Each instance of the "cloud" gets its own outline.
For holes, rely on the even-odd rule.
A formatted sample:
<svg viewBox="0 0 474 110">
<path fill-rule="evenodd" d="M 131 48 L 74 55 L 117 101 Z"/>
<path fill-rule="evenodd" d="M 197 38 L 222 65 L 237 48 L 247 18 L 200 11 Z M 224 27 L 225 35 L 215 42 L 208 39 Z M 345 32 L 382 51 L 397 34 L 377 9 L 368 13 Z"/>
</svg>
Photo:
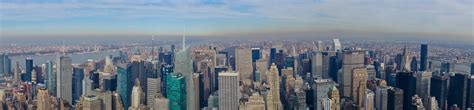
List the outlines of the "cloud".
<svg viewBox="0 0 474 110">
<path fill-rule="evenodd" d="M 266 0 L 161 0 L 157 1 L 145 0 L 136 0 L 132 1 L 122 0 L 81 1 L 69 0 L 60 1 L 56 0 L 35 1 L 37 0 L 27 1 L 4 0 L 0 2 L 0 20 L 3 24 L 2 29 L 16 24 L 7 22 L 21 22 L 26 21 L 37 22 L 41 22 L 65 19 L 84 18 L 102 18 L 122 20 L 137 20 L 145 18 L 170 19 L 187 21 L 202 20 L 218 21 L 220 19 L 232 19 L 245 24 L 255 19 L 260 19 L 276 27 L 268 27 L 271 29 L 285 29 L 285 27 L 297 30 L 306 30 L 310 29 L 327 30 L 350 30 L 402 32 L 431 33 L 436 33 L 449 34 L 472 37 L 474 35 L 473 28 L 473 2 L 469 0 L 295 0 L 274 0 L 270 1 Z M 248 27 L 255 27 L 248 23 Z"/>
</svg>

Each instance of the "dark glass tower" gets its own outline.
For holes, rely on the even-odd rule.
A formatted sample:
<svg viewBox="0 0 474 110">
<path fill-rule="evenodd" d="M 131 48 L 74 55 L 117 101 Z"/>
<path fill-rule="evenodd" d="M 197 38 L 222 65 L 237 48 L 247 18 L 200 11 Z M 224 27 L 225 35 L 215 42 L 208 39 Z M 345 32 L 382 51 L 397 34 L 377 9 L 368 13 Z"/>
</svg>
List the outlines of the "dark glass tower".
<svg viewBox="0 0 474 110">
<path fill-rule="evenodd" d="M 252 62 L 254 62 L 262 57 L 261 56 L 260 48 L 252 48 Z"/>
<path fill-rule="evenodd" d="M 84 69 L 79 67 L 74 67 L 73 69 L 72 86 L 73 86 L 72 89 L 72 98 L 73 102 L 71 103 L 75 104 L 77 100 L 78 102 L 80 97 L 83 93 L 82 94 L 83 89 L 82 88 L 83 84 L 82 86 L 82 81 L 84 78 Z"/>
<path fill-rule="evenodd" d="M 456 104 L 456 105 L 462 109 L 465 109 L 466 107 L 467 87 L 468 77 L 470 76 L 463 74 L 455 74 L 455 75 L 450 77 L 449 82 L 449 87 L 448 102 L 447 101 L 448 105 L 449 108 Z"/>
<path fill-rule="evenodd" d="M 398 72 L 396 76 L 396 84 L 398 88 L 402 89 L 404 93 L 403 94 L 403 105 L 407 105 L 402 107 L 405 110 L 409 110 L 410 108 L 410 106 L 407 106 L 412 104 L 412 100 L 411 100 L 413 95 L 415 95 L 416 89 L 416 79 L 413 75 L 413 72 Z"/>
<path fill-rule="evenodd" d="M 387 110 L 402 110 L 404 106 L 403 101 L 404 96 L 403 98 L 404 93 L 403 95 L 403 90 L 402 90 L 398 88 L 391 88 L 389 89 L 388 90 L 388 94 L 387 98 L 388 96 L 387 103 Z"/>
<path fill-rule="evenodd" d="M 276 52 L 277 54 L 276 49 L 277 48 L 271 48 L 270 51 L 270 60 L 269 64 L 273 63 L 274 62 L 276 58 Z"/>
<path fill-rule="evenodd" d="M 438 104 L 441 109 L 445 109 L 446 108 L 446 104 L 445 104 L 447 100 L 448 90 L 448 77 L 446 76 L 433 76 L 431 79 L 431 87 L 430 94 L 435 97 L 438 102 Z"/>
<path fill-rule="evenodd" d="M 471 63 L 470 70 L 471 77 L 472 76 L 474 76 L 474 63 Z"/>
<path fill-rule="evenodd" d="M 116 72 L 118 77 L 117 78 L 117 90 L 120 96 L 120 98 L 125 109 L 126 110 L 127 110 L 131 103 L 131 98 L 132 82 L 132 77 L 131 66 L 130 66 L 127 64 L 118 64 Z"/>
<path fill-rule="evenodd" d="M 25 70 L 26 76 L 25 75 L 26 81 L 31 81 L 31 73 L 33 69 L 33 59 L 29 58 L 27 58 L 25 64 L 26 62 L 25 66 Z"/>
<path fill-rule="evenodd" d="M 420 57 L 420 71 L 426 71 L 428 62 L 427 60 L 428 56 L 428 45 L 426 44 L 421 44 Z"/>
<path fill-rule="evenodd" d="M 416 72 L 418 69 L 418 63 L 416 58 L 415 55 L 412 59 L 412 60 L 410 64 L 410 68 L 412 72 Z"/>
</svg>

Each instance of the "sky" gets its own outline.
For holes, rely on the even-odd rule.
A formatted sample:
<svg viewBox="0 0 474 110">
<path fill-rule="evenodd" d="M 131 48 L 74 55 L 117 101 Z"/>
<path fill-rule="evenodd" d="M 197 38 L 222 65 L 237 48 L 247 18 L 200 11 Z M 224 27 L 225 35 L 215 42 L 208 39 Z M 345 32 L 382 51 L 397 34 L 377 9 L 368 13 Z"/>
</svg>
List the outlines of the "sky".
<svg viewBox="0 0 474 110">
<path fill-rule="evenodd" d="M 474 42 L 474 25 L 473 11 L 474 1 L 470 0 L 0 0 L 0 39 L 15 38 L 19 39 L 48 37 L 57 38 L 86 37 L 99 37 L 112 38 L 116 37 L 163 36 L 180 36 L 184 31 L 185 26 L 187 36 L 214 37 L 222 38 L 229 37 L 245 38 L 260 37 L 273 37 L 286 38 L 303 37 L 308 38 L 329 37 L 354 37 L 383 39 L 388 38 L 407 38 L 448 40 Z"/>
</svg>

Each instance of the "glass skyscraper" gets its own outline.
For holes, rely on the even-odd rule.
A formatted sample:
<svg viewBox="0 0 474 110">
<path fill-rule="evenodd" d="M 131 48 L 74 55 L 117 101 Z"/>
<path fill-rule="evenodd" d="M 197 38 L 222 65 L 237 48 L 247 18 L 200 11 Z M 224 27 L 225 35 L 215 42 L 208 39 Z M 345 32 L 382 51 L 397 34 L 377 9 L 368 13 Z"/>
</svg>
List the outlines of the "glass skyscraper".
<svg viewBox="0 0 474 110">
<path fill-rule="evenodd" d="M 124 106 L 125 110 L 127 110 L 130 105 L 132 85 L 132 77 L 131 66 L 126 64 L 120 64 L 116 67 L 117 79 L 117 86 L 118 84 L 117 90 L 120 96 L 120 98 L 122 101 L 122 105 Z"/>
<path fill-rule="evenodd" d="M 262 57 L 261 56 L 260 48 L 253 48 L 251 49 L 252 51 L 252 62 L 254 62 Z"/>
<path fill-rule="evenodd" d="M 26 77 L 25 75 L 26 80 L 25 78 L 26 81 L 31 81 L 31 72 L 33 69 L 33 59 L 29 58 L 27 58 L 25 62 L 25 69 Z"/>
<path fill-rule="evenodd" d="M 170 110 L 186 110 L 187 107 L 186 106 L 188 102 L 187 101 L 187 94 L 186 90 L 187 90 L 185 78 L 183 75 L 178 73 L 179 74 L 172 74 L 167 76 L 167 80 L 166 91 L 167 89 L 166 95 L 169 100 L 169 104 Z"/>
<path fill-rule="evenodd" d="M 428 51 L 428 45 L 426 44 L 421 44 L 420 57 L 420 71 L 425 71 L 427 69 L 427 65 Z"/>
<path fill-rule="evenodd" d="M 74 101 L 70 103 L 75 104 L 79 99 L 82 95 L 83 94 L 82 91 L 82 81 L 84 78 L 84 68 L 76 67 L 73 68 L 72 87 L 73 85 L 72 90 L 72 100 Z"/>
</svg>

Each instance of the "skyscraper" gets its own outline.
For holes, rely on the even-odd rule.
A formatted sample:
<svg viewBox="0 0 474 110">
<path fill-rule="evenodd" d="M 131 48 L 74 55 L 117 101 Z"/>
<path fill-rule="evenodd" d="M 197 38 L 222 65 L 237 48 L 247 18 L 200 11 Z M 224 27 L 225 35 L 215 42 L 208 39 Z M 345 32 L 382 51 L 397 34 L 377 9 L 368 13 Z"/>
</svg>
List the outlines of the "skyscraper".
<svg viewBox="0 0 474 110">
<path fill-rule="evenodd" d="M 268 92 L 267 97 L 267 109 L 272 110 L 283 110 L 283 107 L 280 100 L 280 78 L 278 75 L 278 70 L 275 64 L 273 62 L 269 70 L 267 76 L 268 74 L 267 78 L 270 89 Z"/>
<path fill-rule="evenodd" d="M 83 106 L 82 104 L 83 108 L 81 109 L 86 110 L 101 110 L 103 108 L 102 105 L 102 104 L 98 96 L 94 95 L 86 95 L 88 96 L 84 96 L 84 101 L 82 102 Z"/>
<path fill-rule="evenodd" d="M 54 72 L 55 68 L 52 66 L 54 65 L 52 61 L 47 61 L 46 64 L 46 69 L 47 77 L 46 86 L 48 90 L 49 94 L 53 95 L 51 96 L 56 96 L 56 73 Z"/>
<path fill-rule="evenodd" d="M 432 72 L 428 71 L 422 71 L 418 72 L 415 72 L 416 82 L 416 94 L 420 97 L 422 98 L 423 102 L 427 102 L 422 104 L 425 104 L 422 106 L 428 107 L 429 101 L 431 97 L 430 93 L 430 89 L 431 83 Z"/>
<path fill-rule="evenodd" d="M 25 65 L 26 81 L 31 81 L 31 72 L 33 69 L 33 59 L 30 58 L 26 58 L 25 64 L 26 63 Z"/>
<path fill-rule="evenodd" d="M 70 103 L 75 104 L 79 99 L 82 95 L 83 94 L 82 91 L 83 91 L 82 88 L 83 84 L 82 86 L 82 81 L 84 78 L 84 69 L 80 67 L 75 67 L 73 68 L 72 85 L 72 100 L 74 101 Z"/>
<path fill-rule="evenodd" d="M 50 97 L 47 89 L 43 88 L 39 88 L 38 91 L 36 101 L 37 110 L 51 110 L 52 108 L 51 109 Z"/>
<path fill-rule="evenodd" d="M 190 47 L 186 47 L 185 44 L 185 37 L 183 34 L 183 50 L 180 51 L 176 53 L 175 62 L 174 67 L 175 65 L 174 72 L 176 74 L 180 74 L 184 77 L 186 85 L 185 89 L 186 91 L 186 95 L 183 95 L 187 98 L 186 99 L 185 105 L 186 103 L 185 109 L 187 109 L 194 110 L 199 108 L 194 108 L 196 103 L 194 102 L 195 100 L 196 93 L 192 92 L 195 90 L 192 79 L 193 70 L 193 66 L 191 56 L 190 49 L 187 49 Z M 170 100 L 170 104 L 173 104 L 173 100 L 169 97 L 168 97 Z M 170 108 L 173 109 L 173 108 L 174 107 Z"/>
<path fill-rule="evenodd" d="M 362 109 L 369 106 L 366 106 L 364 100 L 366 96 L 366 92 L 367 86 L 366 88 L 367 78 L 367 70 L 364 68 L 354 68 L 352 72 L 352 78 L 351 96 L 354 101 L 356 105 L 358 105 L 360 109 Z M 373 104 L 372 105 L 373 107 Z"/>
<path fill-rule="evenodd" d="M 148 85 L 146 93 L 147 95 L 146 94 L 147 105 L 152 105 L 154 101 L 155 100 L 157 95 L 161 93 L 158 92 L 161 90 L 161 82 L 159 78 L 147 78 Z"/>
<path fill-rule="evenodd" d="M 233 72 L 221 72 L 223 73 L 219 73 L 219 88 L 218 92 L 219 96 L 219 109 L 222 110 L 238 110 L 239 108 L 240 91 L 239 88 L 239 73 Z"/>
<path fill-rule="evenodd" d="M 378 110 L 387 110 L 388 93 L 388 89 L 389 89 L 386 85 L 386 84 L 384 85 L 380 85 L 376 87 L 375 92 L 375 108 Z"/>
<path fill-rule="evenodd" d="M 339 97 L 340 95 L 338 89 L 337 90 L 336 86 L 333 86 L 328 93 L 328 96 L 331 100 L 331 106 L 330 110 L 338 110 L 342 109 L 340 107 L 340 97 Z"/>
<path fill-rule="evenodd" d="M 365 93 L 366 95 L 364 99 L 364 108 L 358 109 L 360 110 L 364 109 L 365 110 L 375 110 L 374 105 L 374 92 L 368 89 L 366 89 Z"/>
<path fill-rule="evenodd" d="M 342 72 L 341 74 L 337 74 L 338 76 L 337 81 L 341 86 L 341 88 L 342 96 L 349 97 L 351 97 L 351 85 L 354 84 L 350 81 L 352 81 L 351 77 L 352 78 L 353 69 L 358 68 L 363 68 L 364 66 L 364 61 L 365 51 L 361 50 L 356 50 L 352 51 L 344 51 L 342 57 L 343 55 L 342 66 Z"/>
<path fill-rule="evenodd" d="M 260 48 L 253 48 L 251 49 L 252 51 L 252 62 L 254 62 L 262 57 L 261 56 Z"/>
<path fill-rule="evenodd" d="M 436 98 L 438 102 L 439 107 L 442 109 L 447 109 L 446 104 L 448 92 L 448 77 L 446 76 L 440 76 L 436 75 L 432 77 L 431 80 L 430 94 Z"/>
<path fill-rule="evenodd" d="M 426 44 L 421 44 L 420 55 L 420 71 L 425 71 L 427 70 L 428 58 L 428 45 Z"/>
<path fill-rule="evenodd" d="M 415 56 L 414 56 L 411 61 L 410 67 L 411 71 L 415 72 L 418 71 L 418 63 Z"/>
<path fill-rule="evenodd" d="M 187 108 L 187 94 L 186 84 L 184 76 L 178 73 L 179 74 L 172 74 L 167 77 L 167 86 L 166 84 L 167 90 L 166 95 L 169 100 L 169 104 L 170 110 L 186 110 Z"/>
<path fill-rule="evenodd" d="M 134 85 L 132 89 L 131 100 L 131 107 L 130 105 L 129 110 L 138 110 L 140 106 L 142 103 L 142 91 L 143 93 L 140 82 L 138 79 L 136 79 Z"/>
<path fill-rule="evenodd" d="M 118 64 L 116 68 L 117 78 L 117 86 L 118 84 L 117 90 L 120 96 L 121 101 L 123 106 L 125 106 L 122 108 L 128 109 L 128 108 L 130 105 L 130 96 L 132 88 L 132 86 L 131 84 L 133 83 L 131 78 L 132 78 L 131 66 L 127 64 Z"/>
<path fill-rule="evenodd" d="M 72 66 L 71 62 L 72 62 L 71 58 L 67 56 L 59 56 L 57 60 L 57 83 L 57 97 L 63 99 L 69 103 L 72 103 Z"/>
<path fill-rule="evenodd" d="M 400 88 L 390 87 L 392 88 L 388 89 L 388 93 L 387 97 L 388 95 L 387 106 L 387 110 L 402 110 L 404 107 L 404 102 L 403 104 L 404 99 L 403 90 L 399 89 Z"/>
<path fill-rule="evenodd" d="M 322 67 L 323 63 L 322 58 L 322 54 L 321 52 L 317 52 L 313 54 L 311 61 L 312 62 L 311 65 L 312 66 L 311 69 L 312 77 L 315 78 L 322 78 L 323 74 Z"/>
<path fill-rule="evenodd" d="M 252 76 L 253 71 L 252 62 L 251 50 L 249 48 L 241 46 L 241 47 L 236 48 L 235 52 L 236 64 L 236 71 L 241 75 L 239 75 L 241 80 L 252 80 L 253 78 L 253 74 Z"/>
<path fill-rule="evenodd" d="M 166 98 L 162 96 L 156 96 L 154 99 L 153 109 L 156 110 L 169 110 L 170 106 L 169 108 L 169 99 Z"/>
<path fill-rule="evenodd" d="M 244 102 L 246 103 L 240 105 L 239 109 L 242 110 L 265 110 L 265 102 L 263 96 L 261 96 L 258 92 L 255 92 L 249 97 L 248 102 Z"/>
<path fill-rule="evenodd" d="M 467 88 L 467 84 L 469 76 L 465 74 L 461 74 L 457 73 L 452 76 L 450 76 L 449 81 L 449 92 L 447 101 L 448 103 L 448 107 L 452 107 L 455 105 L 456 105 L 462 109 L 466 109 L 466 105 L 467 93 L 468 92 Z"/>
<path fill-rule="evenodd" d="M 333 43 L 332 41 L 333 45 L 333 51 L 341 51 L 342 47 L 341 48 L 341 44 L 339 40 L 340 39 L 333 39 Z"/>
<path fill-rule="evenodd" d="M 313 90 L 313 96 L 314 102 L 313 100 L 314 109 L 317 110 L 323 109 L 322 100 L 322 99 L 329 98 L 328 94 L 330 91 L 336 84 L 335 82 L 329 79 L 316 79 L 318 80 L 314 80 L 314 83 L 312 88 Z"/>
<path fill-rule="evenodd" d="M 0 74 L 11 74 L 11 60 L 7 54 L 0 54 Z"/>
<path fill-rule="evenodd" d="M 403 90 L 403 109 L 410 109 L 412 104 L 411 100 L 413 95 L 415 95 L 416 89 L 416 79 L 413 75 L 413 72 L 398 72 L 396 76 L 396 84 L 397 88 L 399 88 Z"/>
</svg>

